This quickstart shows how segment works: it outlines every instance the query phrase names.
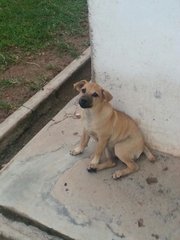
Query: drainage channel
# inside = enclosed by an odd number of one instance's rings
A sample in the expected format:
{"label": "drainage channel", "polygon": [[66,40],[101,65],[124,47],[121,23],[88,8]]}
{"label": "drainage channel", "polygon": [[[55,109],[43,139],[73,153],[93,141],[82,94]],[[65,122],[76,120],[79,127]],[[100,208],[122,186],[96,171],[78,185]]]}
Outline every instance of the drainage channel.
{"label": "drainage channel", "polygon": [[[7,226],[6,229],[2,230],[0,225],[0,240],[15,240],[34,239],[35,236],[37,240],[45,240],[43,239],[50,240],[73,240],[73,239],[60,233],[55,230],[44,225],[34,220],[30,219],[27,217],[15,212],[10,209],[0,206],[0,220],[1,224],[6,223],[3,225]],[[4,221],[1,219],[5,219]]]}
{"label": "drainage channel", "polygon": [[0,169],[14,157],[20,149],[22,149],[43,127],[62,109],[77,93],[73,88],[73,83],[82,79],[85,79],[90,80],[91,76],[91,64],[90,60],[85,64],[66,81],[60,88],[45,101],[44,101],[32,115],[28,121],[27,127],[24,129],[23,133],[19,135],[17,139],[7,146],[3,152],[1,152],[0,159]]}

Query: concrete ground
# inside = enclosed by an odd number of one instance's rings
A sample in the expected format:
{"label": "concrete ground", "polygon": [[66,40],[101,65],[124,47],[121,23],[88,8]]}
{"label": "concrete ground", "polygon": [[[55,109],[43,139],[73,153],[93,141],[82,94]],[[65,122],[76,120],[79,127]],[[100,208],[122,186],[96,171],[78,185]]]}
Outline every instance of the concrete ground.
{"label": "concrete ground", "polygon": [[[53,235],[55,239],[66,239],[89,240],[115,240],[119,239],[130,240],[180,240],[180,159],[170,156],[155,152],[157,160],[154,164],[150,163],[146,158],[142,156],[139,161],[140,171],[115,182],[112,178],[112,174],[116,168],[124,167],[121,163],[114,169],[110,169],[95,173],[88,173],[86,170],[89,159],[88,159],[93,150],[94,141],[92,141],[84,153],[75,157],[70,155],[69,150],[80,140],[81,126],[81,119],[75,118],[74,114],[77,108],[76,99],[74,99],[62,110],[23,148],[1,172],[0,177],[0,211],[2,214],[0,223],[0,234],[6,232],[4,222],[9,220],[8,225],[12,232],[11,236],[17,231],[18,227],[12,227],[17,223],[27,226],[31,226],[31,230],[32,234],[36,234],[37,229],[43,232]],[[29,227],[24,232],[24,239],[29,239]],[[48,239],[47,236],[39,236],[30,239]],[[14,234],[14,239],[21,239]]]}

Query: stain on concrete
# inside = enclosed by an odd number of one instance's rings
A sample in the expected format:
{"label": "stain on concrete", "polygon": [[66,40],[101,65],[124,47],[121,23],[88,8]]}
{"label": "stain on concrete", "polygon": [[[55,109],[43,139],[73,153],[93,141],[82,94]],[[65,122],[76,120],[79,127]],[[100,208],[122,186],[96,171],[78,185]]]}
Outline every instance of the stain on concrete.
{"label": "stain on concrete", "polygon": [[143,117],[143,114],[140,110],[138,113],[140,117]]}
{"label": "stain on concrete", "polygon": [[122,83],[120,83],[118,87],[121,88],[122,88]]}
{"label": "stain on concrete", "polygon": [[53,198],[54,203],[56,206],[56,210],[58,213],[58,215],[62,216],[63,214],[63,216],[68,218],[69,222],[77,226],[80,226],[84,227],[89,226],[91,225],[91,221],[89,218],[87,221],[83,220],[84,221],[79,222],[74,218],[69,210],[62,204],[58,202],[57,201],[57,200]]}
{"label": "stain on concrete", "polygon": [[135,84],[133,87],[133,88],[135,92],[137,92],[137,88]]}
{"label": "stain on concrete", "polygon": [[156,90],[154,94],[154,97],[158,99],[161,99],[162,95],[162,93],[158,90]]}

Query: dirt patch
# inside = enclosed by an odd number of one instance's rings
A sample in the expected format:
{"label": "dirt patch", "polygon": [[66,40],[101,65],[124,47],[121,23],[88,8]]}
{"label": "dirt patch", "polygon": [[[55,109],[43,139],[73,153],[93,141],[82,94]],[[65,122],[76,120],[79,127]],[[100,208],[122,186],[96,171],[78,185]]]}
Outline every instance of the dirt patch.
{"label": "dirt patch", "polygon": [[0,78],[0,123],[8,116],[25,102],[55,76],[63,70],[74,58],[80,54],[87,48],[87,44],[84,44],[84,42],[88,42],[88,35],[84,36],[68,39],[67,40],[68,43],[76,47],[72,49],[66,49],[69,45],[63,48],[61,47],[61,52],[57,49],[48,49],[48,50],[24,57],[23,61],[20,62],[10,67],[5,71],[1,73]]}

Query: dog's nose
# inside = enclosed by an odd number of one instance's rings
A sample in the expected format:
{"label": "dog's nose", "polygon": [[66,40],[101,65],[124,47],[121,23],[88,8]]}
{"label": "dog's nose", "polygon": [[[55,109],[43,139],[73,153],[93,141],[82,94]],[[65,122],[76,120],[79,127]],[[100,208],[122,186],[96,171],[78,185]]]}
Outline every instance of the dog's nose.
{"label": "dog's nose", "polygon": [[83,104],[81,105],[87,104],[87,99],[80,99],[80,104]]}
{"label": "dog's nose", "polygon": [[92,107],[92,97],[91,97],[87,95],[86,96],[82,96],[79,100],[79,103],[82,108],[88,108]]}

